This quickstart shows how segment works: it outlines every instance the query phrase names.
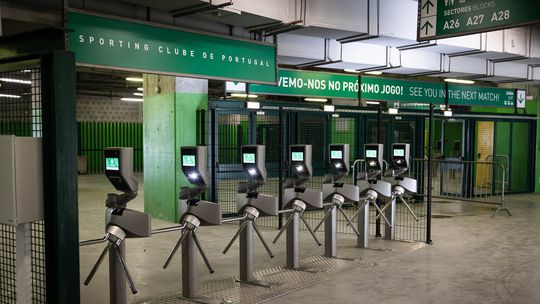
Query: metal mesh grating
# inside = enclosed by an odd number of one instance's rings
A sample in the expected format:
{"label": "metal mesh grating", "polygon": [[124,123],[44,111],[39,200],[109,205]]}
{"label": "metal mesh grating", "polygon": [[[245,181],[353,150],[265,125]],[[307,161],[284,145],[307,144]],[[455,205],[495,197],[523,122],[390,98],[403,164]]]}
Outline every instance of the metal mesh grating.
{"label": "metal mesh grating", "polygon": [[[30,137],[42,137],[42,129],[41,71],[38,67],[0,73],[0,134]],[[0,242],[0,303],[16,303],[16,279],[15,275],[16,265],[16,231],[15,227],[0,224],[1,237]],[[45,243],[44,222],[32,223],[31,252],[32,282],[32,303],[46,303],[46,291]]]}
{"label": "metal mesh grating", "polygon": [[15,233],[15,227],[6,225],[0,225],[0,303],[16,303],[16,254],[15,249],[16,244]]}
{"label": "metal mesh grating", "polygon": [[[313,256],[302,259],[301,263],[306,271],[300,271],[287,269],[282,266],[261,270],[255,274],[256,278],[274,284],[269,288],[239,283],[235,278],[231,278],[204,283],[200,287],[200,294],[219,303],[260,303],[286,294],[330,279],[334,277],[352,270],[373,265],[403,253],[423,248],[424,244],[420,243],[410,243],[404,242],[372,240],[370,244],[370,249],[355,248],[350,245],[339,250],[340,258],[328,258],[320,256]],[[194,303],[178,295],[170,295],[145,303]],[[352,238],[347,241],[352,244]]]}

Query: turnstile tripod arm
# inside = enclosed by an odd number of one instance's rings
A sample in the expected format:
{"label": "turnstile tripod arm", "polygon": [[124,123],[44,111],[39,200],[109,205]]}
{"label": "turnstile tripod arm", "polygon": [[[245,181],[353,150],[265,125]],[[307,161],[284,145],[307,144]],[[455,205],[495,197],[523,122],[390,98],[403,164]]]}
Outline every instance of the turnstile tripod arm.
{"label": "turnstile tripod arm", "polygon": [[201,246],[200,242],[195,232],[192,232],[192,236],[195,244],[197,246],[198,250],[204,261],[210,273],[214,273],[214,270],[211,265],[204,251]]}
{"label": "turnstile tripod arm", "polygon": [[410,213],[414,218],[417,221],[419,221],[419,219],[415,213],[410,207],[408,203],[402,198],[404,197],[399,196],[400,199],[404,204]]}
{"label": "turnstile tripod arm", "polygon": [[245,228],[247,224],[247,219],[245,219],[240,226],[236,233],[226,247],[223,252],[223,254],[226,254],[232,245],[239,236],[240,234]]}
{"label": "turnstile tripod arm", "polygon": [[359,236],[360,236],[360,233],[346,214],[342,209],[340,206],[338,209],[344,217],[353,230],[356,235]]}
{"label": "turnstile tripod arm", "polygon": [[288,217],[286,222],[280,230],[277,235],[273,241],[274,245],[275,244],[283,233],[292,222],[292,221],[294,217],[294,213]]}
{"label": "turnstile tripod arm", "polygon": [[304,223],[306,227],[318,245],[319,246],[323,245],[322,244],[317,238],[315,233],[306,220],[303,215],[304,214],[300,214],[300,217]]}
{"label": "turnstile tripod arm", "polygon": [[172,260],[172,258],[173,258],[180,247],[183,240],[185,236],[186,231],[184,230],[181,234],[180,238],[166,260],[165,264],[163,265],[163,269],[166,269]]}
{"label": "turnstile tripod arm", "polygon": [[107,253],[110,244],[107,244],[104,248],[98,259],[91,270],[86,279],[84,282],[84,284],[85,286],[90,285],[89,284],[96,272],[100,266]]}
{"label": "turnstile tripod arm", "polygon": [[325,213],[323,217],[319,223],[315,228],[314,231],[316,232],[325,221],[332,213],[334,208],[336,208],[333,204],[332,205]]}
{"label": "turnstile tripod arm", "polygon": [[129,286],[133,294],[135,294],[138,292],[135,286],[126,264],[125,260],[119,249],[118,245],[114,244],[111,246],[113,246],[116,252],[117,257],[120,263],[121,267],[122,270]]}
{"label": "turnstile tripod arm", "polygon": [[257,222],[253,222],[252,224],[255,231],[259,238],[261,242],[265,248],[267,252],[270,257],[271,258],[275,257],[274,256],[266,242],[263,237],[256,223]]}

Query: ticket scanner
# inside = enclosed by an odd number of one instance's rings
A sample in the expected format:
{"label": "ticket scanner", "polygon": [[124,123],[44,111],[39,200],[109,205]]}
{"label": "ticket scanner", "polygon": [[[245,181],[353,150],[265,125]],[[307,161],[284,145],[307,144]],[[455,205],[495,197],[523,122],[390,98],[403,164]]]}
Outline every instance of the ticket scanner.
{"label": "ticket scanner", "polygon": [[407,209],[411,216],[417,221],[419,221],[419,219],[408,203],[403,197],[407,193],[417,193],[417,180],[405,176],[405,173],[409,170],[410,150],[410,145],[403,143],[393,143],[392,150],[390,168],[386,171],[384,175],[393,185],[391,199],[382,209],[386,217],[390,220],[390,225],[386,224],[385,227],[385,239],[395,239],[395,231],[394,231],[396,215],[397,199],[399,199]]}
{"label": "ticket scanner", "polygon": [[291,212],[284,225],[275,238],[273,242],[275,244],[285,230],[287,231],[286,238],[286,267],[293,269],[300,269],[299,258],[299,237],[300,219],[304,224],[318,245],[322,245],[317,238],[313,230],[304,217],[303,214],[306,209],[319,209],[323,207],[322,192],[304,187],[304,184],[311,179],[313,173],[312,164],[312,145],[291,145],[289,153],[289,161],[292,178],[286,180],[284,185],[282,205],[282,209],[287,210]]}
{"label": "ticket scanner", "polygon": [[359,207],[353,218],[358,218],[357,223],[360,234],[357,239],[357,246],[361,248],[367,248],[369,240],[369,211],[371,205],[380,213],[379,214],[390,227],[391,224],[382,211],[380,207],[376,204],[377,199],[390,198],[392,191],[391,184],[381,179],[383,172],[383,154],[384,148],[383,144],[365,144],[364,151],[365,171],[359,172],[358,176],[360,192],[364,194],[363,202]]}
{"label": "ticket scanner", "polygon": [[322,219],[314,230],[317,231],[324,222],[325,228],[325,257],[337,257],[337,212],[339,211],[352,228],[355,233],[359,235],[358,231],[352,223],[350,219],[342,209],[342,205],[347,202],[351,202],[355,203],[359,201],[359,196],[360,192],[358,187],[354,185],[343,183],[342,179],[346,177],[349,173],[350,168],[349,159],[349,144],[333,144],[329,146],[329,162],[330,174],[324,175],[323,186],[323,200],[328,203],[325,209],[325,213]]}
{"label": "ticket scanner", "polygon": [[179,248],[182,247],[182,296],[189,299],[196,299],[200,298],[197,293],[197,251],[199,252],[205,263],[210,273],[214,271],[202,247],[196,232],[200,226],[221,225],[221,209],[219,204],[201,199],[201,195],[205,192],[210,181],[207,171],[207,148],[204,146],[189,146],[180,148],[181,170],[193,187],[182,187],[179,194],[179,219],[181,235],[179,239],[162,268],[166,269]]}
{"label": "ticket scanner", "polygon": [[265,146],[261,145],[243,145],[241,149],[242,168],[247,178],[247,182],[241,182],[238,187],[237,194],[237,210],[239,214],[244,214],[238,230],[222,253],[226,254],[236,239],[240,236],[240,282],[248,283],[256,285],[269,287],[269,284],[258,280],[254,277],[253,245],[253,233],[255,232],[271,258],[273,258],[273,254],[264,239],[257,225],[256,221],[259,216],[278,216],[278,201],[275,197],[259,193],[258,188],[264,185],[267,179],[267,172],[265,166]]}
{"label": "ticket scanner", "polygon": [[109,273],[110,295],[110,303],[126,303],[126,280],[133,294],[138,293],[127,266],[125,259],[125,238],[139,238],[151,236],[151,219],[149,215],[138,211],[127,209],[127,204],[137,196],[138,184],[133,175],[133,148],[121,148],[106,148],[104,151],[104,159],[105,173],[107,178],[110,182],[120,193],[109,193],[106,200],[105,231],[104,239],[109,243],[103,250],[84,283],[84,285],[88,285],[108,252],[109,254]]}

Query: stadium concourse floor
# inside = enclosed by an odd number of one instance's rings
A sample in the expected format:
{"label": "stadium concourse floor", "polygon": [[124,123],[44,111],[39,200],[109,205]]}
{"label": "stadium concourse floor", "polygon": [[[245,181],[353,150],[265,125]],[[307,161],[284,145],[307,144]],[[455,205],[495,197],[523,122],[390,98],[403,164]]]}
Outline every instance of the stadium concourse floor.
{"label": "stadium concourse floor", "polygon": [[[508,206],[512,214],[511,218],[502,212],[495,218],[491,218],[495,205],[448,201],[436,201],[433,206],[433,246],[417,246],[412,250],[398,250],[369,264],[357,263],[342,273],[329,275],[330,279],[321,278],[320,283],[288,291],[284,286],[265,301],[272,303],[452,303],[540,303],[540,203],[540,194],[507,195]],[[164,233],[145,239],[127,240],[127,262],[139,292],[136,296],[128,294],[128,303],[140,303],[157,300],[165,296],[181,293],[180,254],[166,271],[162,269],[163,262],[179,237],[179,233]],[[236,230],[237,225],[223,225],[219,227],[201,227],[198,232],[202,245],[217,272],[209,275],[201,258],[198,262],[199,283],[222,282],[238,274],[238,244],[234,245],[226,256],[221,253]],[[103,175],[79,176],[79,200],[80,240],[99,238],[103,235],[104,201],[107,193],[113,190]],[[95,262],[104,244],[80,247],[81,303],[108,303],[108,263],[103,263],[89,286],[84,286],[82,282]],[[285,236],[275,244],[270,244],[278,231],[263,227],[262,232],[276,257],[271,260],[257,240],[255,250],[255,266],[257,270],[276,269],[285,262]],[[324,249],[317,246],[306,231],[301,231],[301,257],[320,256]],[[139,197],[128,205],[131,209],[142,210],[144,191],[142,176],[137,175],[140,185]],[[341,235],[337,243],[343,246],[353,246],[353,237]],[[169,222],[153,220],[153,229],[174,225]],[[322,232],[317,234],[323,240]]]}

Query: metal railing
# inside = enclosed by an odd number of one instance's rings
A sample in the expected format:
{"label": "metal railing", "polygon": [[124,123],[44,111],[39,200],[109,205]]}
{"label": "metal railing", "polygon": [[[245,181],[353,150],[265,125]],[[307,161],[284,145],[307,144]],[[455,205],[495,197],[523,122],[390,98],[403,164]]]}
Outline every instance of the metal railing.
{"label": "metal railing", "polygon": [[[432,197],[437,198],[495,204],[500,206],[497,212],[501,209],[505,210],[509,213],[506,208],[505,195],[509,184],[507,168],[501,161],[468,161],[457,159],[447,159],[433,159],[433,180]],[[427,159],[412,159],[409,172],[409,176],[419,181],[419,195],[426,196],[428,192],[427,185]],[[504,159],[504,156],[498,156],[494,159]]]}

